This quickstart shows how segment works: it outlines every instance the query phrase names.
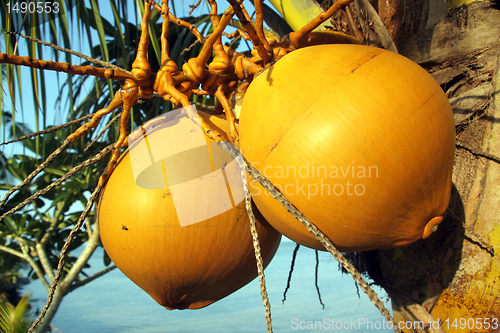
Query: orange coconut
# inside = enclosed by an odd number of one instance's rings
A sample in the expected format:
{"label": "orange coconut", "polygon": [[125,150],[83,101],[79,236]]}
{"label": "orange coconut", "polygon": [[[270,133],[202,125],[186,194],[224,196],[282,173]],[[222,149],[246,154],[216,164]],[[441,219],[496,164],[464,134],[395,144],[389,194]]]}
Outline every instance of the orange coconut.
{"label": "orange coconut", "polygon": [[[452,166],[454,161],[455,131],[452,110],[442,89],[426,71],[407,58],[386,50],[360,45],[322,45],[300,49],[288,54],[253,80],[243,100],[240,122],[240,142],[243,155],[264,175],[342,251],[359,251],[403,246],[428,237],[442,220],[450,199]],[[258,208],[271,225],[284,235],[300,244],[317,249],[325,249],[307,230],[257,183],[252,180],[249,189]]]}
{"label": "orange coconut", "polygon": [[[179,202],[174,203],[173,191],[176,175],[167,172],[165,183],[161,186],[164,178],[156,185],[152,176],[155,166],[173,166],[180,173],[186,171],[189,176],[200,172],[199,168],[206,166],[207,161],[192,159],[194,157],[203,155],[202,150],[211,151],[209,164],[213,166],[209,172],[222,163],[231,162],[230,156],[214,150],[218,145],[207,139],[208,145],[191,154],[189,150],[167,158],[146,168],[136,178],[131,160],[134,145],[123,154],[105,187],[99,201],[98,216],[102,243],[110,258],[122,272],[160,304],[168,309],[196,309],[204,307],[230,294],[247,284],[258,275],[248,217],[243,201],[230,203],[224,212],[197,222],[182,225],[178,214]],[[266,267],[276,252],[281,236],[256,211],[257,225],[264,263]],[[155,141],[161,144],[166,127],[161,125],[147,133],[148,145],[152,146]],[[225,120],[203,114],[207,121],[223,131],[228,129]],[[191,197],[183,198],[187,206],[195,200],[198,190],[194,189]],[[146,179],[149,183],[148,189],[137,185],[135,178],[142,181]],[[203,209],[195,204],[190,209],[195,215]],[[220,191],[212,189],[216,200]]]}

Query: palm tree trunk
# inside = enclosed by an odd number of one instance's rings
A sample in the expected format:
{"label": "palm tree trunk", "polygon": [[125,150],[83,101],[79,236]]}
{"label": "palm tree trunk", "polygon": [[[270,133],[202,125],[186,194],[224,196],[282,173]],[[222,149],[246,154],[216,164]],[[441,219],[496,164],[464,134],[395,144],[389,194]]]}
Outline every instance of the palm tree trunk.
{"label": "palm tree trunk", "polygon": [[455,8],[442,15],[439,1],[380,0],[377,4],[379,13],[401,54],[417,62],[432,74],[446,92],[454,111],[457,128],[457,148],[453,179],[455,186],[447,217],[434,235],[409,247],[368,252],[360,255],[365,260],[365,269],[376,282],[386,289],[393,302],[393,309],[396,321],[422,321],[426,326],[406,332],[455,332],[461,318],[474,320],[483,318],[469,325],[463,332],[486,332],[484,318],[495,318],[500,317],[500,304],[497,300],[500,290],[500,266],[494,249],[500,246],[500,218],[498,212],[500,204],[500,111],[500,11],[497,5],[487,2],[477,2]]}

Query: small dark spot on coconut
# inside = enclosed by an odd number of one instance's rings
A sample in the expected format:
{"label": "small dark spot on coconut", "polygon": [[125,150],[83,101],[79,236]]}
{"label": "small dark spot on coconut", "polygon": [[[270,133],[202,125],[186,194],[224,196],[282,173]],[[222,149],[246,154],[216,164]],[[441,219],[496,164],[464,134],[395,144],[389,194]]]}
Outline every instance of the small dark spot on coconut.
{"label": "small dark spot on coconut", "polygon": [[128,228],[122,224],[122,230],[126,230],[127,232]]}

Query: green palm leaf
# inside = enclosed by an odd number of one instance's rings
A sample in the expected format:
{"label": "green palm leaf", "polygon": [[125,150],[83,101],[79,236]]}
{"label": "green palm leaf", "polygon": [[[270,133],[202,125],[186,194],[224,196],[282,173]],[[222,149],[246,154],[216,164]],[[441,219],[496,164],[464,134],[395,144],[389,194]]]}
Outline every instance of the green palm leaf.
{"label": "green palm leaf", "polygon": [[29,328],[31,324],[31,314],[29,304],[30,296],[25,294],[18,303],[15,307],[11,304],[4,298],[0,296],[0,331],[7,333],[25,333]]}

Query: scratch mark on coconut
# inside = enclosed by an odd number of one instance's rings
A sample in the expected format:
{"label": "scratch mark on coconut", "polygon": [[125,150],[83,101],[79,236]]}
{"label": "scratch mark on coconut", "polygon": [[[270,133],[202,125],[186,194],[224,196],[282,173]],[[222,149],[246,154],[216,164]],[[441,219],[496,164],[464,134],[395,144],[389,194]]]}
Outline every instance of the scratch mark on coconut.
{"label": "scratch mark on coconut", "polygon": [[374,55],[373,56],[357,65],[356,67],[352,69],[351,74],[355,72],[355,71],[366,63],[368,62],[377,56],[381,54],[382,53],[378,53]]}
{"label": "scratch mark on coconut", "polygon": [[274,150],[281,140],[281,138],[280,138],[273,147],[272,147],[270,151],[273,152],[271,151],[275,151]]}

